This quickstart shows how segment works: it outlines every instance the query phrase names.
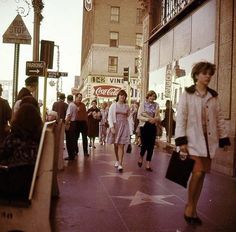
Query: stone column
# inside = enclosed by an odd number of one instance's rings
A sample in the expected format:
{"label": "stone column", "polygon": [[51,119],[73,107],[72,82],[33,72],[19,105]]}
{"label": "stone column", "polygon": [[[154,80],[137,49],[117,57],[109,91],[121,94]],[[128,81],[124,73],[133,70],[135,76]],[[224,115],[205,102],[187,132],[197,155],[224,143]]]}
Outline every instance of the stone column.
{"label": "stone column", "polygon": [[[33,42],[33,61],[39,61],[39,52],[40,34],[40,22],[42,21],[43,17],[41,13],[44,6],[42,0],[32,0],[32,4],[34,9],[34,25]],[[38,88],[33,94],[36,99],[38,99]]]}
{"label": "stone column", "polygon": [[235,165],[236,161],[236,150],[235,146],[236,130],[236,95],[235,91],[236,87],[236,4],[234,0],[217,0],[216,23],[216,36],[215,55],[215,59],[217,67],[216,74],[215,88],[219,94],[219,98],[221,102],[221,106],[224,116],[232,145],[228,151],[223,151],[220,148],[217,152],[216,158],[213,161],[213,169],[225,174],[229,175],[234,176],[236,175],[236,169]]}

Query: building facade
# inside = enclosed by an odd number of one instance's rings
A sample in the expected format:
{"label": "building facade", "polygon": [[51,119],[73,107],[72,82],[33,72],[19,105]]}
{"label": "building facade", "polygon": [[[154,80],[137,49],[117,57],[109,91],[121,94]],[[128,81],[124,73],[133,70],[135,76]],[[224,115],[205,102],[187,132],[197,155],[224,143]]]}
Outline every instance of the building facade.
{"label": "building facade", "polygon": [[143,35],[144,39],[143,50],[143,64],[142,75],[144,79],[143,85],[144,93],[149,89],[154,89],[157,93],[158,97],[158,101],[162,107],[167,99],[171,100],[175,109],[178,103],[179,97],[185,87],[193,84],[190,74],[193,63],[204,60],[215,63],[217,67],[216,73],[211,82],[211,87],[219,93],[222,108],[228,128],[232,145],[228,151],[219,150],[216,157],[213,161],[213,169],[231,176],[235,176],[236,172],[236,151],[235,144],[236,122],[236,105],[235,103],[236,95],[235,91],[236,85],[236,0],[140,0],[142,6],[145,13],[143,24]]}
{"label": "building facade", "polygon": [[[143,12],[141,8],[141,4],[136,0],[131,0],[127,1],[123,0],[94,0],[92,1],[85,1],[83,14],[82,45],[81,68],[81,72],[79,90],[83,95],[85,101],[90,101],[96,98],[100,102],[113,100],[120,89],[126,89],[131,100],[139,100],[140,90],[140,81],[141,79],[139,73],[141,61],[142,31],[142,16]],[[123,77],[124,68],[129,68],[129,80],[126,82]]]}

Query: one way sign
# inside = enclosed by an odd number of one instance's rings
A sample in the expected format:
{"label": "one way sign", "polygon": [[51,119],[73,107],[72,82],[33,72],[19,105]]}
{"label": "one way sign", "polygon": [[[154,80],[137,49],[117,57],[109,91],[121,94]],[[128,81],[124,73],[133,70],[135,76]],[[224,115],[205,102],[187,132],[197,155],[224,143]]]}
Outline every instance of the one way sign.
{"label": "one way sign", "polygon": [[45,67],[46,65],[44,61],[35,62],[29,61],[27,61],[26,64],[26,75],[31,76],[45,76]]}

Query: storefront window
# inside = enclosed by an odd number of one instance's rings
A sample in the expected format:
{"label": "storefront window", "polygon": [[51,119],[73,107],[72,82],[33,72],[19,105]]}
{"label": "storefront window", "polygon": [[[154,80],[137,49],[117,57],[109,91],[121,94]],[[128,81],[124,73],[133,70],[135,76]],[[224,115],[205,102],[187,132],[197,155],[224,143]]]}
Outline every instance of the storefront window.
{"label": "storefront window", "polygon": [[[200,50],[185,57],[181,58],[177,61],[173,61],[172,63],[160,68],[155,70],[151,70],[149,74],[149,90],[155,90],[158,96],[157,101],[160,105],[160,109],[164,109],[166,100],[168,99],[172,100],[173,106],[175,110],[179,100],[179,98],[185,87],[192,85],[193,83],[191,76],[191,70],[194,63],[201,61],[205,61],[214,62],[214,48],[215,44],[212,44]],[[169,72],[171,75],[171,83],[166,83],[166,78]],[[154,51],[153,54],[157,54]],[[155,56],[153,59],[157,59]],[[149,57],[152,59],[152,56]]]}

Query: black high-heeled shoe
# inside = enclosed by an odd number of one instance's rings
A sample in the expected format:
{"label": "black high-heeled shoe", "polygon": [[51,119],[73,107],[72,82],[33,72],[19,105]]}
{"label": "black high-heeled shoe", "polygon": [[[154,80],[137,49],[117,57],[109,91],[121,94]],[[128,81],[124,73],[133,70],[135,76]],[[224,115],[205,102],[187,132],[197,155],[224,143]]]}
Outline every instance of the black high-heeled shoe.
{"label": "black high-heeled shoe", "polygon": [[202,220],[197,216],[198,217],[193,217],[194,223],[200,225],[202,225]]}
{"label": "black high-heeled shoe", "polygon": [[138,161],[138,165],[141,169],[142,165],[142,162]]}
{"label": "black high-heeled shoe", "polygon": [[150,167],[146,167],[146,171],[152,172],[154,170]]}
{"label": "black high-heeled shoe", "polygon": [[191,225],[194,225],[195,224],[194,219],[193,217],[188,216],[184,214],[184,218],[187,223]]}
{"label": "black high-heeled shoe", "polygon": [[184,215],[184,218],[186,222],[190,225],[202,225],[202,222],[200,218],[198,217],[190,217],[186,215]]}

